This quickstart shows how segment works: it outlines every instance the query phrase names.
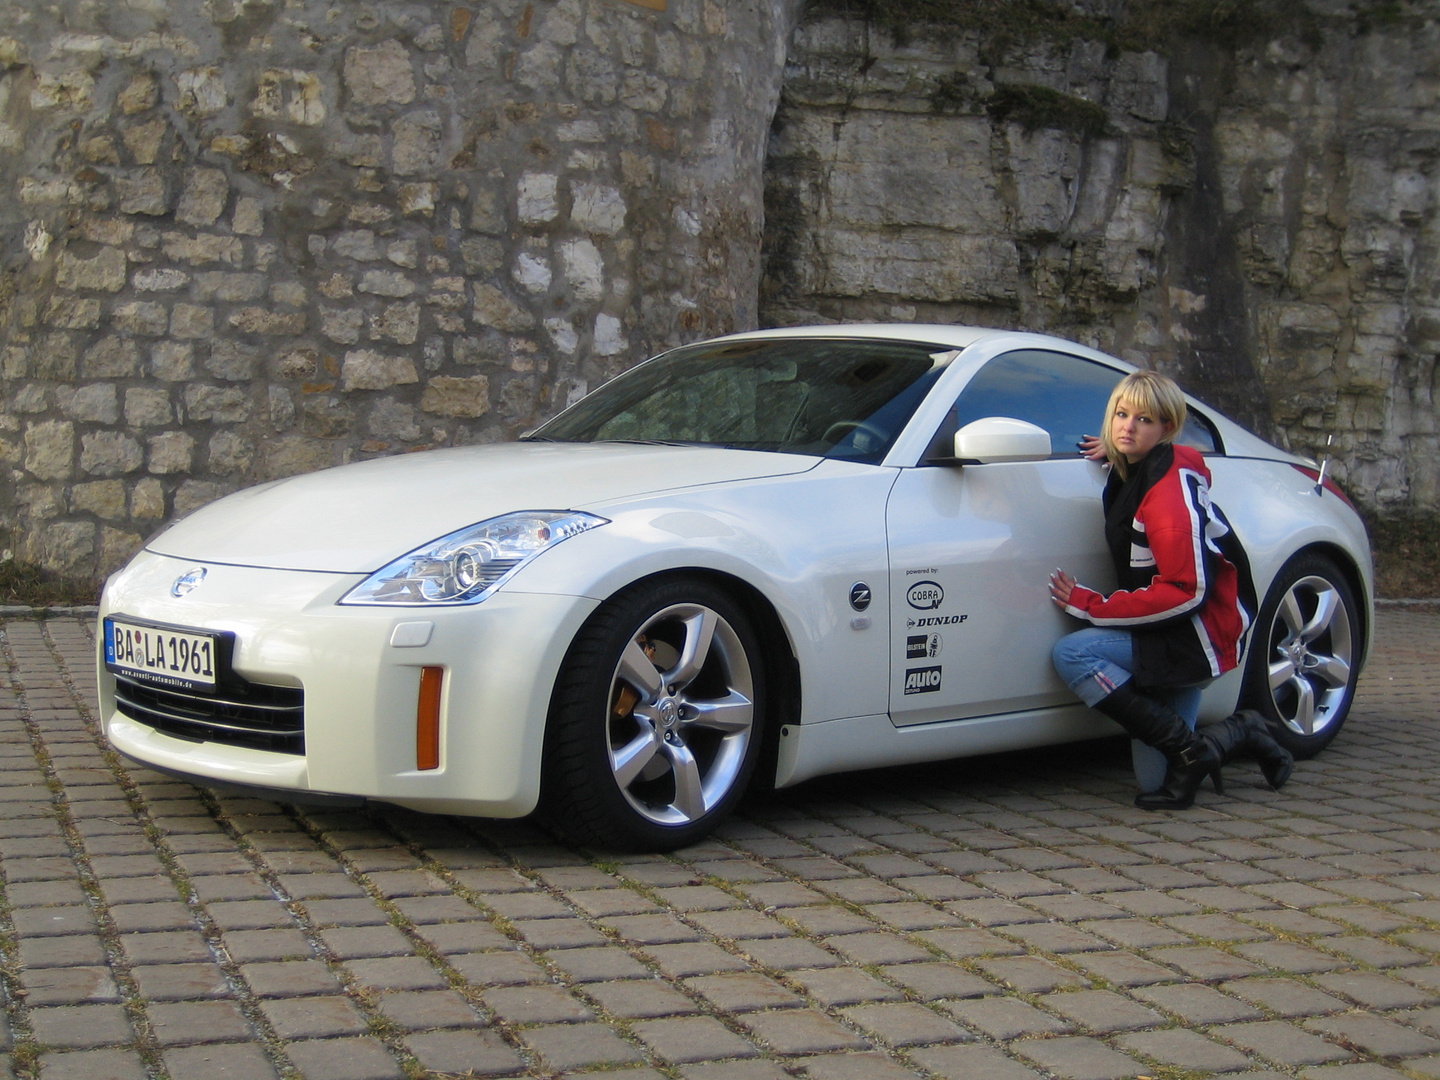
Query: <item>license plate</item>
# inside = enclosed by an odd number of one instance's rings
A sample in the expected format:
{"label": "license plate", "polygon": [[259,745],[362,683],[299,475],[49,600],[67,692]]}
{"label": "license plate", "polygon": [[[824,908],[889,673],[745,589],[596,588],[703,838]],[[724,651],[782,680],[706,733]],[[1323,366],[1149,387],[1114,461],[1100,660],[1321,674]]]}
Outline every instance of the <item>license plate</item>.
{"label": "license plate", "polygon": [[218,637],[213,634],[190,630],[140,625],[108,617],[105,621],[105,657],[107,667],[114,672],[137,677],[154,684],[194,690],[215,690],[218,665]]}

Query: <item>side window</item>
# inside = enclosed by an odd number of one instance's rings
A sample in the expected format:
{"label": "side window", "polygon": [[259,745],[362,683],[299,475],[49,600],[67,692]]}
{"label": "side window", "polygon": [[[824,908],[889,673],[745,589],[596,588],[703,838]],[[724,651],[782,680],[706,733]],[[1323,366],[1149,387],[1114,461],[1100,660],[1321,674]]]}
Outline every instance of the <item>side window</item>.
{"label": "side window", "polygon": [[1050,433],[1053,459],[1073,456],[1083,435],[1099,435],[1109,395],[1123,374],[1109,367],[1069,355],[1041,350],[1024,350],[1001,355],[987,363],[967,384],[936,443],[947,445],[956,430],[975,420],[995,416],[1011,417],[1036,424]]}
{"label": "side window", "polygon": [[1188,410],[1186,422],[1176,443],[1194,448],[1204,454],[1217,454],[1222,452],[1222,446],[1215,428],[1211,421],[1199,413],[1193,407]]}

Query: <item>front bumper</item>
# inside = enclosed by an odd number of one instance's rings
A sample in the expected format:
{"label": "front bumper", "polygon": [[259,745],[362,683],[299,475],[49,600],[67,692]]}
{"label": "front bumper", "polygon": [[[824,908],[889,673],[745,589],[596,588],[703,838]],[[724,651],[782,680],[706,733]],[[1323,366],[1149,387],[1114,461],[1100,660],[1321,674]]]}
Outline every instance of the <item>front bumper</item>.
{"label": "front bumper", "polygon": [[[569,643],[598,602],[586,597],[500,592],[475,606],[440,609],[337,606],[336,602],[364,576],[211,565],[202,587],[177,599],[169,591],[177,577],[202,563],[143,553],[108,584],[99,613],[235,635],[233,670],[252,683],[298,687],[304,690],[304,753],[283,753],[169,735],[117,712],[114,676],[105,668],[102,644],[98,661],[101,716],[111,745],[130,759],[203,783],[382,800],[423,811],[502,817],[530,813],[538,799],[544,728],[552,688]],[[442,668],[439,768],[416,768],[416,721],[421,671],[428,666]]]}

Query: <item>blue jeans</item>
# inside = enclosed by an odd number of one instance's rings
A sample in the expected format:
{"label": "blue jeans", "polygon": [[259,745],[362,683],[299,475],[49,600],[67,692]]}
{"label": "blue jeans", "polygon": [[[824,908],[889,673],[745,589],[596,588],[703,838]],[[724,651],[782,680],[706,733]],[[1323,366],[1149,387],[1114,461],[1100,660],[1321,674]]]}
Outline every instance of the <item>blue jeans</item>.
{"label": "blue jeans", "polygon": [[[1052,651],[1053,665],[1072,691],[1088,706],[1093,706],[1132,678],[1134,663],[1133,637],[1130,630],[1090,627],[1067,635],[1058,641]],[[1166,758],[1157,749],[1137,740],[1132,740],[1132,761],[1136,778],[1142,792],[1157,790],[1162,786],[1167,766]],[[1196,724],[1203,683],[1180,687],[1146,689],[1146,695],[1172,708],[1193,730]]]}

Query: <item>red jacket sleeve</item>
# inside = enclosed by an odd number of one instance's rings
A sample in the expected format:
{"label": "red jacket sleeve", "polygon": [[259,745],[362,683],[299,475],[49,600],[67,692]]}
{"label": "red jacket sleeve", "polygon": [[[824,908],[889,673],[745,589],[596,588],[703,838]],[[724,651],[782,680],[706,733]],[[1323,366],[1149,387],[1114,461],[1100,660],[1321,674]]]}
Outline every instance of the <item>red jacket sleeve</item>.
{"label": "red jacket sleeve", "polygon": [[[1136,515],[1153,557],[1154,576],[1147,586],[1131,590],[1118,590],[1106,596],[1080,585],[1073,589],[1066,611],[1100,626],[1138,626],[1166,621],[1195,611],[1205,602],[1208,585],[1203,550],[1203,506],[1197,504],[1208,498],[1208,487],[1198,473],[1189,471],[1203,482],[1187,483],[1180,469],[1172,469],[1144,498]],[[1138,557],[1145,559],[1141,548]]]}

